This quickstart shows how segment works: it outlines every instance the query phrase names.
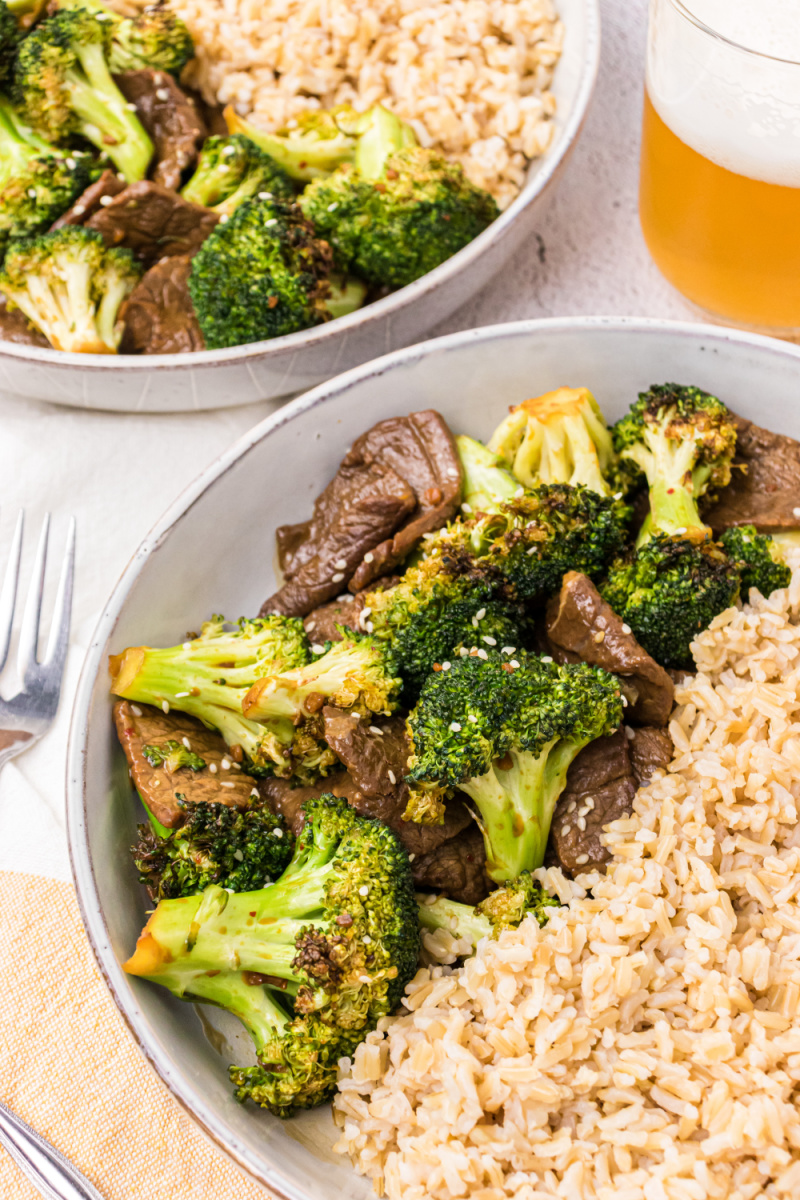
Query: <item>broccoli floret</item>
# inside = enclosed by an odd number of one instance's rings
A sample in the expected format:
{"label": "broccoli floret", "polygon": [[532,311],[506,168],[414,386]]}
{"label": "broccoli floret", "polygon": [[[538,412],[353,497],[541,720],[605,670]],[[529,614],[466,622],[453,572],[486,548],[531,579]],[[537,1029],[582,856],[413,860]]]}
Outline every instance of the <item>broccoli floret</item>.
{"label": "broccoli floret", "polygon": [[89,140],[109,157],[129,183],[144,178],[153,154],[153,144],[112,78],[109,57],[113,22],[83,8],[61,10],[40,23],[21,43],[15,67],[14,81],[15,97],[25,117],[39,133],[53,143],[63,142],[76,133]]}
{"label": "broccoli floret", "polygon": [[221,214],[231,214],[243,201],[258,195],[263,199],[282,199],[292,201],[296,192],[287,174],[253,142],[242,134],[226,137],[212,136],[205,141],[195,173],[180,193],[186,200],[212,209]]}
{"label": "broccoli floret", "polygon": [[706,533],[696,503],[710,488],[724,487],[730,482],[731,464],[736,444],[736,430],[729,412],[721,401],[696,387],[666,384],[654,385],[633,404],[629,413],[613,427],[613,441],[618,454],[646,476],[649,491],[650,513],[640,536],[640,543],[653,531],[678,536],[697,530],[701,539]]}
{"label": "broccoli floret", "polygon": [[315,180],[304,191],[299,204],[316,229],[331,244],[337,266],[371,283],[396,288],[410,283],[434,269],[477,237],[500,213],[491,195],[469,182],[460,165],[418,146],[411,128],[379,105],[362,117],[354,163],[341,166],[329,177]]}
{"label": "broccoli floret", "polygon": [[493,644],[519,646],[525,624],[524,610],[514,599],[502,576],[483,566],[467,551],[434,542],[437,548],[407,570],[395,587],[369,592],[365,599],[373,636],[386,646],[396,673],[403,679],[403,700],[413,704],[427,676],[459,653]]}
{"label": "broccoli floret", "polygon": [[50,0],[57,9],[84,9],[99,17],[108,25],[110,41],[108,54],[110,70],[115,74],[147,68],[178,76],[194,55],[193,41],[186,25],[169,7],[162,3],[151,4],[131,17],[126,17],[100,0]]}
{"label": "broccoli floret", "polygon": [[379,639],[369,635],[361,635],[340,626],[341,640],[329,644],[325,652],[304,665],[279,671],[274,670],[257,679],[242,700],[242,710],[246,718],[258,720],[287,720],[296,725],[317,713],[326,704],[349,709],[362,715],[391,713],[397,706],[401,680],[394,675],[392,659]]}
{"label": "broccoli floret", "polygon": [[317,237],[296,206],[284,202],[254,199],[242,203],[225,223],[220,223],[193,257],[188,284],[193,305],[208,349],[217,349],[286,335],[319,324],[331,317],[326,305],[329,294],[330,248]]}
{"label": "broccoli floret", "polygon": [[740,585],[738,567],[710,538],[703,541],[656,533],[634,551],[612,564],[607,580],[601,586],[602,597],[628,625],[645,650],[663,666],[681,669],[692,668],[691,642],[720,613],[737,601]]}
{"label": "broccoli floret", "polygon": [[11,82],[14,60],[19,42],[21,38],[21,32],[16,18],[8,6],[5,0],[0,0],[0,86],[4,87]]}
{"label": "broccoli floret", "polygon": [[19,309],[44,335],[55,349],[80,353],[115,354],[123,331],[118,310],[141,276],[141,269],[128,250],[107,247],[99,233],[78,226],[70,226],[11,244],[0,276],[0,291],[6,295],[10,307]]}
{"label": "broccoli floret", "polygon": [[111,692],[132,700],[187,712],[220,732],[229,747],[240,746],[248,758],[251,771],[312,779],[336,762],[335,757],[312,730],[285,717],[261,721],[243,715],[243,701],[255,683],[263,676],[302,666],[310,661],[310,648],[300,619],[274,616],[255,620],[242,619],[234,632],[227,629],[223,618],[218,616],[203,626],[200,636],[166,650],[143,647],[130,648],[110,658]]}
{"label": "broccoli floret", "polygon": [[405,818],[431,824],[442,814],[442,801],[450,789],[459,788],[474,801],[486,847],[487,872],[494,881],[505,882],[542,865],[554,807],[564,787],[569,765],[585,745],[617,728],[622,718],[622,703],[618,681],[606,672],[582,663],[562,665],[519,651],[512,657],[490,649],[485,659],[470,656],[456,660],[449,671],[430,675],[406,724],[413,747],[408,778],[412,790]]}
{"label": "broccoli floret", "polygon": [[218,1004],[240,1018],[255,1041],[258,1066],[232,1068],[230,1073],[239,1101],[251,1100],[280,1116],[325,1102],[335,1090],[338,1058],[351,1054],[380,1018],[392,1012],[416,969],[419,946],[418,912],[408,858],[396,835],[381,823],[361,817],[343,800],[327,796],[305,803],[306,821],[286,870],[276,882],[259,890],[233,894],[215,885],[200,895],[161,901],[145,927],[125,971],[163,985],[178,997]]}
{"label": "broccoli floret", "polygon": [[186,819],[180,827],[161,836],[150,823],[138,826],[139,842],[131,849],[141,882],[147,886],[151,899],[157,901],[193,895],[212,885],[218,885],[234,892],[251,891],[267,886],[280,876],[291,858],[294,840],[281,818],[262,805],[242,809],[215,802],[194,803],[185,800]]}
{"label": "broccoli floret", "polygon": [[73,202],[91,182],[92,168],[89,156],[79,151],[57,151],[22,124],[9,103],[0,96],[0,262],[8,240],[28,237],[46,230]]}
{"label": "broccoli floret", "polygon": [[719,542],[729,559],[738,565],[743,596],[747,596],[751,588],[756,588],[764,597],[769,597],[774,591],[788,587],[791,580],[791,570],[785,562],[781,548],[769,535],[761,534],[751,524],[728,529],[721,535]]}
{"label": "broccoli floret", "polygon": [[159,745],[145,745],[142,749],[142,753],[151,766],[158,768],[163,766],[168,772],[173,773],[182,768],[188,768],[195,771],[202,770],[206,765],[205,760],[195,752],[187,748],[183,743],[171,739]]}
{"label": "broccoli floret", "polygon": [[546,924],[552,908],[560,907],[559,901],[549,895],[527,870],[517,878],[496,889],[475,908],[443,896],[433,897],[417,895],[421,928],[433,931],[441,929],[452,933],[460,939],[469,940],[474,948],[482,937],[496,937],[506,929],[516,929],[527,915],[535,916],[540,928]]}
{"label": "broccoli floret", "polygon": [[611,434],[595,398],[587,388],[563,388],[526,401],[512,409],[508,417],[498,426],[488,443],[488,447],[525,487],[532,488],[541,483],[581,484],[607,496],[618,490],[618,479],[615,469],[616,456],[613,447]]}
{"label": "broccoli floret", "polygon": [[245,135],[276,161],[291,178],[301,182],[307,182],[330,173],[339,166],[354,159],[356,146],[355,131],[362,118],[346,105],[328,111],[308,110],[297,115],[283,128],[272,134],[255,126],[237,114],[231,105],[224,110],[224,117],[230,133]]}

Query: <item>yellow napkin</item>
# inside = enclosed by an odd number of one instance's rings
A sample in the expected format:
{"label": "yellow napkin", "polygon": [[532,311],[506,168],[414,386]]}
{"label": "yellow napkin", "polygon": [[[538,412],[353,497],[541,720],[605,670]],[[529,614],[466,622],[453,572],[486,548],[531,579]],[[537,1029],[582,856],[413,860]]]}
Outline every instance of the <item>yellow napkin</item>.
{"label": "yellow napkin", "polygon": [[[13,1110],[62,1151],[90,1179],[107,1200],[268,1200],[268,1193],[246,1176],[202,1135],[163,1086],[134,1043],[100,976],[83,930],[74,891],[65,883],[31,875],[0,872],[0,1096]],[[0,1147],[0,1196],[5,1200],[41,1200],[38,1193]]]}

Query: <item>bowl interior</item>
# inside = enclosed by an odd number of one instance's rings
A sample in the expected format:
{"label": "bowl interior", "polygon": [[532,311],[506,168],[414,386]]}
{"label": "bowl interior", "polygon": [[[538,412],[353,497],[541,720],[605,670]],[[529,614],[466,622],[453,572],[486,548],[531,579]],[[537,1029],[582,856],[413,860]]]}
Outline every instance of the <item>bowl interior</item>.
{"label": "bowl interior", "polygon": [[[331,1149],[335,1131],[327,1109],[286,1123],[232,1101],[225,1066],[250,1054],[244,1039],[211,1009],[202,1018],[159,988],[127,978],[118,965],[131,953],[147,904],[127,854],[141,810],[130,789],[124,762],[112,732],[106,668],[106,654],[132,644],[173,644],[214,611],[233,617],[254,613],[271,589],[275,526],[309,516],[313,498],[331,476],[353,439],[378,419],[429,407],[439,409],[455,431],[486,437],[511,404],[564,384],[590,386],[609,420],[617,419],[642,387],[672,379],[695,383],[722,397],[736,412],[800,438],[800,350],[759,338],[701,326],[599,319],[533,322],[461,333],[395,354],[314,390],[254,429],[180,498],[137,552],[105,610],[89,652],[73,718],[68,797],[71,848],[77,887],[90,938],[115,998],[141,1046],[176,1096],[220,1144],[259,1179],[290,1200],[366,1197],[371,1191]],[[222,1045],[210,1026],[218,1028],[229,1045]]]}

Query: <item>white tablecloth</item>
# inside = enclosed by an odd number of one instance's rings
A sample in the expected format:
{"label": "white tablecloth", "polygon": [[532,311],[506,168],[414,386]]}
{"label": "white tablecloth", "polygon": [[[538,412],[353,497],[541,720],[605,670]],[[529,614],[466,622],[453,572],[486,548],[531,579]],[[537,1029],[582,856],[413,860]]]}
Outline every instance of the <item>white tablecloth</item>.
{"label": "white tablecloth", "polygon": [[[103,603],[141,538],[179,491],[238,436],[269,413],[274,405],[261,405],[215,413],[163,416],[86,413],[0,395],[0,570],[4,563],[18,507],[26,508],[28,519],[23,587],[27,582],[39,523],[46,510],[54,512],[53,551],[59,555],[69,514],[78,520],[78,552],[72,640],[59,716],[47,737],[0,772],[0,868],[70,879],[64,816],[65,752],[71,704],[84,652]],[[638,225],[636,196],[646,0],[603,0],[603,57],[598,88],[582,140],[524,258],[436,333],[520,318],[577,314],[636,315],[695,319],[692,312],[662,279],[648,256]],[[3,691],[9,695],[14,683],[5,673]]]}

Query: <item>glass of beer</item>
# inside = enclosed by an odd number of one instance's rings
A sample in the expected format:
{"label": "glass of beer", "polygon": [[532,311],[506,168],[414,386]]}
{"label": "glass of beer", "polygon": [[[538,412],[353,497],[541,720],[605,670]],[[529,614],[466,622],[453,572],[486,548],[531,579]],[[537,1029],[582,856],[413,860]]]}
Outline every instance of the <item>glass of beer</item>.
{"label": "glass of beer", "polygon": [[800,3],[796,0],[651,0],[640,184],[640,220],[648,248],[664,276],[702,312],[721,322],[796,340],[800,337]]}

